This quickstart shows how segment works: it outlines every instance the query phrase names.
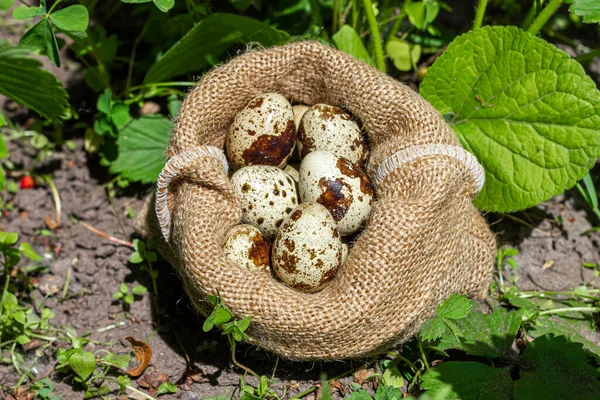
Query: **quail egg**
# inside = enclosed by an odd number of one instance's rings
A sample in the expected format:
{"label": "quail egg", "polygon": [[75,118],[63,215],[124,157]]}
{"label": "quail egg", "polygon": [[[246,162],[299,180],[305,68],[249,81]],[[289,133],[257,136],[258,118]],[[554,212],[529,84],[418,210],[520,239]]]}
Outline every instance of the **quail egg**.
{"label": "quail egg", "polygon": [[295,165],[289,164],[285,166],[283,170],[287,173],[297,182],[299,181],[299,177],[298,164],[293,164]]}
{"label": "quail egg", "polygon": [[279,167],[284,166],[293,153],[296,139],[296,128],[294,122],[294,117],[291,105],[285,97],[275,93],[269,93],[257,97],[251,100],[246,107],[236,114],[226,139],[226,147],[228,159],[233,169],[251,165],[269,165]]}
{"label": "quail egg", "polygon": [[300,157],[303,158],[309,153],[313,151],[328,151],[341,157],[345,157],[353,163],[359,165],[363,165],[366,159],[368,148],[367,143],[358,124],[352,118],[352,117],[341,108],[324,104],[316,104],[308,109],[302,117],[298,131],[298,135],[297,146]]}
{"label": "quail egg", "polygon": [[299,205],[286,219],[278,232],[272,247],[272,264],[275,275],[285,284],[294,289],[304,292],[313,292],[319,290],[334,277],[341,262],[342,254],[342,242],[334,220],[326,208],[317,203],[311,202]]}
{"label": "quail egg", "polygon": [[348,244],[344,243],[342,243],[342,262],[343,264],[346,260],[349,254],[349,248]]}
{"label": "quail egg", "polygon": [[302,202],[316,202],[321,204],[329,210],[337,224],[340,234],[344,236],[352,234],[358,231],[369,215],[374,199],[372,186],[364,172],[357,167],[347,159],[325,151],[317,151],[307,154],[300,166],[299,194]]}
{"label": "quail egg", "polygon": [[269,272],[270,262],[270,241],[264,237],[260,230],[251,225],[245,224],[235,226],[229,231],[226,237],[223,249],[226,256],[232,262],[249,270],[257,270]]}
{"label": "quail egg", "polygon": [[297,128],[299,127],[301,119],[305,113],[310,107],[306,105],[301,104],[292,106],[294,118],[294,122]]}
{"label": "quail egg", "polygon": [[296,185],[292,177],[279,168],[271,166],[249,166],[240,169],[232,175],[231,180],[234,190],[240,200],[242,211],[242,222],[256,227],[268,238],[273,237],[285,219],[299,203],[296,190]]}

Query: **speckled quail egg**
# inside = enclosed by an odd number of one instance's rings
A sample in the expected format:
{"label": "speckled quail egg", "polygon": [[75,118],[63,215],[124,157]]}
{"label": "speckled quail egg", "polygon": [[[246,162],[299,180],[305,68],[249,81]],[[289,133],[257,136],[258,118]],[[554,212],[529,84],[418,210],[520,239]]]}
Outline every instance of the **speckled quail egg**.
{"label": "speckled quail egg", "polygon": [[342,243],[342,262],[343,264],[346,260],[349,254],[349,248],[348,244],[344,243]]}
{"label": "speckled quail egg", "polygon": [[223,247],[224,252],[227,258],[234,263],[249,270],[257,270],[269,272],[270,264],[270,241],[264,237],[260,230],[251,225],[245,224],[234,226],[227,234]]}
{"label": "speckled quail egg", "polygon": [[298,131],[298,137],[297,146],[300,157],[303,158],[309,153],[313,151],[329,151],[341,157],[345,157],[353,163],[359,165],[363,165],[366,159],[368,148],[367,142],[363,136],[360,127],[352,118],[352,117],[341,108],[324,104],[316,104],[306,111],[301,120]]}
{"label": "speckled quail egg", "polygon": [[313,201],[321,204],[329,210],[337,224],[340,234],[344,236],[352,234],[358,231],[369,215],[374,198],[372,186],[365,173],[348,160],[325,151],[316,151],[308,154],[303,160],[300,166],[300,179],[298,184],[301,202],[309,202]]}
{"label": "speckled quail egg", "polygon": [[296,128],[294,122],[294,117],[291,105],[284,96],[274,93],[269,93],[257,97],[251,100],[246,107],[237,113],[230,127],[226,140],[227,155],[231,166],[235,169],[251,165],[269,165],[279,167],[283,167],[293,153],[296,140]]}
{"label": "speckled quail egg", "polygon": [[283,170],[287,173],[297,182],[299,181],[299,171],[298,169],[299,165],[297,164],[289,164],[285,166]]}
{"label": "speckled quail egg", "polygon": [[249,166],[240,169],[233,174],[231,181],[235,192],[240,200],[242,211],[242,222],[256,227],[268,238],[273,237],[285,219],[299,203],[296,190],[296,185],[292,177],[279,168],[271,166]]}
{"label": "speckled quail egg", "polygon": [[272,264],[275,275],[285,284],[294,289],[304,292],[313,292],[319,290],[334,277],[341,262],[342,252],[342,242],[334,220],[326,208],[317,203],[311,202],[299,205],[285,220],[277,234],[272,247]]}
{"label": "speckled quail egg", "polygon": [[299,128],[300,122],[302,118],[305,113],[310,107],[306,105],[301,104],[299,105],[295,105],[292,107],[293,111],[294,121],[295,124],[297,129]]}

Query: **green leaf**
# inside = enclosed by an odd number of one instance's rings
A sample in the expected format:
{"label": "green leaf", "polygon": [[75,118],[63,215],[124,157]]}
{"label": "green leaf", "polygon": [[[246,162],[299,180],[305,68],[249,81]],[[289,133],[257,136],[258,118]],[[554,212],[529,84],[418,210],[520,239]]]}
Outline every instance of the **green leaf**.
{"label": "green leaf", "polygon": [[22,5],[17,7],[13,10],[13,18],[17,20],[23,20],[35,17],[44,15],[46,11],[44,7],[38,6],[40,7],[30,7]]}
{"label": "green leaf", "polygon": [[566,337],[549,334],[536,339],[528,345],[523,354],[521,361],[520,378],[515,384],[515,400],[562,399],[595,400],[600,398],[600,374],[595,368],[588,364],[590,357],[583,349],[581,344],[569,342]]}
{"label": "green leaf", "polygon": [[19,46],[34,51],[38,51],[46,55],[57,67],[61,67],[58,46],[56,38],[50,24],[47,19],[43,19],[25,33],[19,42]]}
{"label": "green leaf", "polygon": [[107,115],[110,115],[112,102],[112,93],[110,89],[111,88],[106,88],[104,92],[98,96],[96,107],[97,107],[97,110]]}
{"label": "green leaf", "polygon": [[170,120],[161,115],[148,115],[132,121],[119,134],[117,141],[118,151],[118,157],[110,167],[110,172],[116,174],[121,173],[123,177],[132,181],[140,181],[144,183],[155,182],[166,161],[164,154],[167,147],[172,124]]}
{"label": "green leaf", "polygon": [[600,358],[600,345],[589,339],[596,333],[589,330],[589,318],[581,317],[567,317],[543,315],[538,318],[534,326],[526,332],[534,338],[551,333],[557,336],[562,335],[566,337],[573,342],[581,343],[584,348]]}
{"label": "green leaf", "polygon": [[241,332],[245,332],[249,326],[251,321],[251,317],[249,316],[248,316],[236,322],[239,329]]}
{"label": "green leaf", "polygon": [[125,303],[130,305],[133,304],[133,303],[135,299],[133,294],[128,294],[124,296],[123,300]]}
{"label": "green leaf", "polygon": [[174,1],[176,0],[153,0],[154,3],[159,10],[166,13],[167,12],[174,6]]}
{"label": "green leaf", "polygon": [[15,1],[16,0],[0,0],[0,10],[6,11],[10,9],[13,5]]}
{"label": "green leaf", "polygon": [[401,71],[409,71],[416,68],[416,63],[420,60],[422,48],[419,44],[411,44],[403,40],[397,39],[388,41],[386,48],[387,55],[392,59],[395,67]]}
{"label": "green leaf", "polygon": [[337,49],[341,50],[353,56],[358,59],[363,61],[372,66],[376,66],[365,47],[360,37],[352,27],[348,25],[344,25],[331,37]]}
{"label": "green leaf", "polygon": [[[510,375],[510,368],[494,368],[481,363],[465,361],[463,362],[445,362],[438,364],[432,369],[427,372],[423,377],[421,388],[428,390],[427,394],[435,396],[439,390],[446,390],[448,384],[452,385],[452,391],[447,395],[446,399],[476,400],[483,399],[506,400],[513,400],[512,394],[514,383]],[[559,398],[557,397],[549,397],[546,399],[553,398]]]}
{"label": "green leaf", "polygon": [[120,283],[119,289],[119,293],[120,292],[124,294],[128,293],[129,289],[129,287],[124,283]]}
{"label": "green leaf", "polygon": [[428,344],[429,347],[442,352],[449,349],[456,349],[465,351],[469,355],[491,358],[506,356],[511,352],[512,345],[520,327],[522,321],[520,312],[513,311],[509,312],[501,308],[497,308],[492,314],[484,314],[479,311],[472,311],[466,318],[449,322],[451,327],[438,342]]}
{"label": "green leaf", "polygon": [[600,2],[597,0],[573,0],[569,10],[575,14],[579,16],[583,17],[583,22],[588,23],[600,23]]}
{"label": "green leaf", "polygon": [[268,46],[286,43],[290,40],[290,36],[285,32],[276,29],[263,22],[247,17],[231,14],[221,14],[217,13],[209,16],[199,22],[181,39],[166,52],[163,57],[153,64],[144,79],[144,83],[158,82],[190,72],[197,71],[213,65],[232,45],[253,42]]}
{"label": "green leaf", "polygon": [[[0,112],[0,127],[2,127],[6,125],[5,117]],[[2,143],[2,146],[6,147],[3,139],[0,139]],[[1,157],[0,158],[7,156],[5,155]]]}
{"label": "green leaf", "polygon": [[18,233],[14,232],[10,232],[0,231],[0,244],[2,244],[6,246],[10,246],[15,244],[18,240],[19,236]]}
{"label": "green leaf", "polygon": [[64,31],[86,31],[89,23],[89,17],[87,8],[82,5],[73,5],[55,12],[54,12],[49,15],[50,20],[55,24],[55,26]]}
{"label": "green leaf", "polygon": [[130,258],[129,262],[133,264],[138,264],[143,262],[144,260],[141,256],[139,252],[138,253],[137,251],[132,253]]}
{"label": "green leaf", "polygon": [[434,316],[426,321],[424,325],[421,328],[419,334],[423,341],[433,341],[441,337],[445,332],[447,328],[446,324],[442,318],[438,316]]}
{"label": "green leaf", "polygon": [[117,299],[117,300],[122,298],[124,297],[124,293],[123,293],[119,291],[113,294],[113,299]]}
{"label": "green leaf", "polygon": [[425,6],[423,2],[407,2],[404,8],[410,22],[416,27],[420,30],[424,30],[426,23]]}
{"label": "green leaf", "polygon": [[111,119],[117,128],[121,129],[123,127],[131,120],[130,110],[129,105],[122,103],[116,103],[111,106],[110,115]]}
{"label": "green leaf", "polygon": [[41,256],[36,252],[35,252],[29,243],[24,242],[20,244],[19,249],[22,253],[24,255],[33,261],[38,262],[40,261],[44,258]]}
{"label": "green leaf", "polygon": [[141,285],[137,285],[132,288],[132,293],[135,294],[143,294],[147,292],[147,288],[145,286]]}
{"label": "green leaf", "polygon": [[465,318],[471,309],[472,303],[465,295],[452,294],[448,299],[444,300],[441,304],[436,307],[436,312],[439,317],[456,320],[460,319]]}
{"label": "green leaf", "polygon": [[18,344],[23,345],[28,343],[32,341],[31,340],[27,335],[23,334],[19,335],[15,339]]}
{"label": "green leaf", "polygon": [[96,366],[96,362],[95,357],[92,353],[85,351],[81,350],[72,354],[69,358],[69,364],[73,370],[83,381],[87,380],[94,370]]}
{"label": "green leaf", "polygon": [[157,392],[157,396],[164,394],[172,393],[176,393],[177,391],[177,386],[172,383],[168,382],[164,382],[158,387]]}
{"label": "green leaf", "polygon": [[203,331],[206,332],[210,331],[214,326],[219,326],[224,324],[231,320],[232,316],[230,312],[226,309],[221,307],[215,307],[215,308],[209,317],[205,321],[203,325]]}
{"label": "green leaf", "polygon": [[600,155],[600,137],[597,128],[600,124],[600,93],[592,79],[588,77],[580,64],[552,45],[515,27],[487,26],[456,38],[429,69],[419,91],[447,120],[457,134],[463,146],[475,155],[484,167],[486,174],[485,186],[474,203],[483,210],[506,212],[525,209],[546,200],[572,186],[585,175]]}
{"label": "green leaf", "polygon": [[400,389],[404,386],[404,380],[400,371],[397,367],[392,367],[385,370],[381,378],[383,385],[388,386],[394,387]]}
{"label": "green leaf", "polygon": [[131,356],[128,354],[120,355],[116,355],[112,353],[107,353],[105,357],[104,356],[104,361],[115,365],[122,369],[127,369],[128,366],[131,359]]}
{"label": "green leaf", "polygon": [[388,386],[384,386],[380,385],[373,397],[376,400],[400,400],[403,398],[402,393],[399,389],[394,387]]}

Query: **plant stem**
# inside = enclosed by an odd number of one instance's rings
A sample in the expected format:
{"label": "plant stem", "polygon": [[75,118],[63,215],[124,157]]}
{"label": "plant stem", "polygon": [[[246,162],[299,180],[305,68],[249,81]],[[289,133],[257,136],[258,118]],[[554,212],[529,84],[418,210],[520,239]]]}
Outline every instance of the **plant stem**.
{"label": "plant stem", "polygon": [[291,400],[297,400],[302,398],[313,392],[318,389],[314,386],[312,386],[312,387],[298,394],[290,399]]}
{"label": "plant stem", "polygon": [[539,316],[544,315],[553,314],[557,314],[571,312],[596,312],[600,311],[600,308],[596,307],[566,307],[564,308],[560,308],[543,311],[538,314]]}
{"label": "plant stem", "polygon": [[133,69],[138,45],[144,36],[152,20],[153,19],[149,18],[144,25],[141,31],[134,41],[131,52],[128,65],[128,71],[126,81],[126,86],[125,93],[126,97],[129,93],[133,74]]}
{"label": "plant stem", "polygon": [[547,5],[540,13],[536,18],[531,25],[527,30],[527,32],[533,35],[537,35],[539,32],[560,6],[564,0],[551,0]]}
{"label": "plant stem", "polygon": [[426,369],[428,372],[430,369],[430,367],[427,360],[420,338],[418,340],[418,347],[423,361]]}
{"label": "plant stem", "polygon": [[523,23],[522,28],[523,30],[528,29],[536,15],[538,8],[542,6],[545,0],[533,0],[533,3]]}
{"label": "plant stem", "polygon": [[132,243],[128,241],[113,237],[91,226],[84,222],[80,221],[79,224],[88,230],[112,242],[117,244],[126,246],[132,248],[134,248],[133,243]]}
{"label": "plant stem", "polygon": [[166,87],[179,86],[192,87],[196,85],[198,83],[194,82],[178,81],[180,82],[163,82],[151,83],[140,85],[134,86],[129,89],[131,91],[148,88],[149,87]]}
{"label": "plant stem", "polygon": [[157,399],[153,397],[144,392],[141,391],[127,384],[126,389],[139,395],[143,397],[148,400],[155,400]]}
{"label": "plant stem", "polygon": [[489,0],[479,0],[477,8],[474,22],[473,26],[473,30],[479,29],[482,25],[483,20],[485,13],[488,1]]}
{"label": "plant stem", "polygon": [[392,26],[389,31],[387,36],[386,43],[388,43],[395,38],[402,24],[407,14],[402,11],[401,11],[396,18]]}
{"label": "plant stem", "polygon": [[324,38],[328,40],[329,38],[324,26],[321,14],[320,6],[317,0],[310,0],[310,4],[312,23],[320,28],[320,35]]}
{"label": "plant stem", "polygon": [[231,350],[231,355],[232,361],[234,365],[248,373],[254,376],[260,380],[260,376],[255,372],[249,368],[243,365],[237,361],[235,356],[236,344],[235,340],[233,338],[229,337],[230,344]]}
{"label": "plant stem", "polygon": [[373,11],[373,6],[371,0],[362,0],[369,27],[370,33],[374,48],[375,56],[375,61],[378,69],[386,74],[386,69],[381,40],[378,24]]}
{"label": "plant stem", "polygon": [[497,254],[497,261],[496,259],[497,265],[500,286],[500,287],[501,292],[504,292],[504,283],[502,271],[503,258],[504,258],[502,251],[498,251]]}
{"label": "plant stem", "polygon": [[583,62],[592,60],[597,57],[600,57],[600,49],[596,49],[584,54],[578,56],[574,58],[575,60],[579,62]]}
{"label": "plant stem", "polygon": [[333,0],[333,6],[332,11],[333,15],[332,28],[332,35],[336,33],[339,29],[340,21],[342,13],[342,5],[341,0]]}
{"label": "plant stem", "polygon": [[61,202],[59,193],[57,189],[50,176],[46,176],[45,179],[51,190],[53,200],[55,204],[56,214],[56,222],[59,226],[61,223]]}
{"label": "plant stem", "polygon": [[359,7],[358,0],[352,0],[352,26],[355,31],[356,31],[358,27],[359,13]]}
{"label": "plant stem", "polygon": [[47,15],[51,14],[57,5],[63,1],[61,0],[57,0],[52,6],[48,12],[47,11]]}

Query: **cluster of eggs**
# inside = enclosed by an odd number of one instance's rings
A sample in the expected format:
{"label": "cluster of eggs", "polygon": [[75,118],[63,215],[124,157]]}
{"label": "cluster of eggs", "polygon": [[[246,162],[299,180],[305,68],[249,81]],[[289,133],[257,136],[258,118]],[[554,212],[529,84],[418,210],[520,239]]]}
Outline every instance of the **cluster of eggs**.
{"label": "cluster of eggs", "polygon": [[[314,292],[323,288],[335,275],[348,253],[348,240],[361,229],[369,215],[374,198],[372,185],[361,168],[366,162],[368,147],[360,126],[343,108],[322,104],[292,106],[286,98],[276,93],[270,93],[253,98],[235,117],[226,138],[227,157],[234,172],[231,181],[242,207],[242,224],[228,231],[223,248],[226,255],[231,261],[249,269],[270,272],[286,285],[303,292]],[[299,166],[293,162],[299,160]]]}

